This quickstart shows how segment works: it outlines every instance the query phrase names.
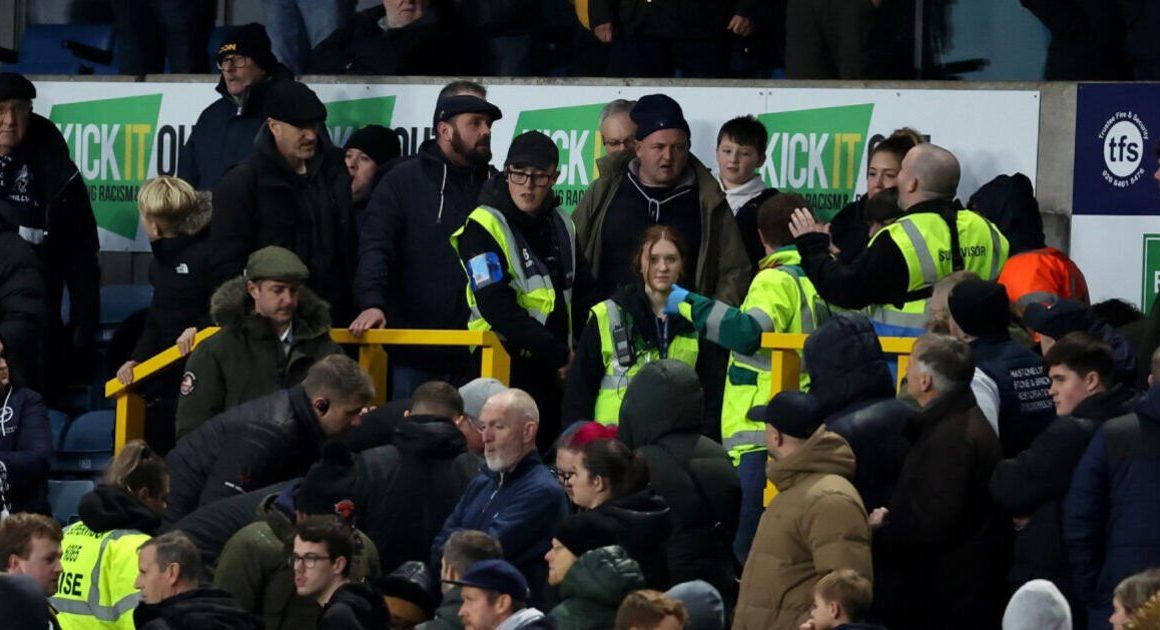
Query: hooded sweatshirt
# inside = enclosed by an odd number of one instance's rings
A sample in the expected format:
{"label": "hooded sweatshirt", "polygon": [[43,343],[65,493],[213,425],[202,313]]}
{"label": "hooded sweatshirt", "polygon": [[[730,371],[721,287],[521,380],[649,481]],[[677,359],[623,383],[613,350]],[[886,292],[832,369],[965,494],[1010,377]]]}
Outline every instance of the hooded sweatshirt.
{"label": "hooded sweatshirt", "polygon": [[672,534],[666,546],[670,583],[680,583],[700,578],[708,582],[730,603],[735,599],[735,574],[731,552],[740,506],[740,482],[728,455],[722,446],[700,434],[703,394],[697,375],[691,367],[673,359],[649,363],[641,370],[627,389],[621,409],[618,437],[626,446],[642,454],[648,462],[652,485],[671,509]]}
{"label": "hooded sweatshirt", "polygon": [[851,481],[855,468],[854,453],[841,436],[819,427],[795,452],[770,461],[767,467],[767,478],[780,490],[763,514],[745,566],[733,626],[735,630],[779,629],[796,630],[808,614],[813,601],[812,590],[818,579],[835,569],[850,568],[867,577],[871,576],[870,530],[865,509]]}
{"label": "hooded sweatshirt", "polygon": [[380,630],[390,627],[391,617],[382,595],[366,584],[348,583],[336,590],[322,610],[318,618],[318,630]]}

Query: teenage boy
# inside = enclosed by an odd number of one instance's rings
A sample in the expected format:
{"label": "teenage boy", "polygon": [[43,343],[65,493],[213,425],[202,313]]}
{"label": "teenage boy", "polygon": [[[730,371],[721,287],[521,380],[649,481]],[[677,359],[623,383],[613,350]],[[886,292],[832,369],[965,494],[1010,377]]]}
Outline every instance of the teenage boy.
{"label": "teenage boy", "polygon": [[862,623],[872,604],[872,583],[852,569],[841,569],[827,574],[816,583],[813,590],[813,605],[808,619],[800,626],[800,630],[852,630],[856,628],[881,628],[877,626]]}
{"label": "teenage boy", "polygon": [[768,133],[764,125],[751,115],[730,119],[721,128],[718,135],[716,152],[719,174],[719,183],[735,216],[742,240],[755,272],[764,253],[757,235],[757,210],[764,201],[778,192],[776,188],[767,188],[757,171],[765,163]]}
{"label": "teenage boy", "polygon": [[322,608],[318,618],[318,630],[326,630],[384,628],[390,625],[390,616],[383,598],[367,586],[350,580],[350,565],[355,552],[352,532],[334,516],[312,516],[296,525],[292,554],[288,560],[294,571],[296,592],[299,596],[314,598]]}

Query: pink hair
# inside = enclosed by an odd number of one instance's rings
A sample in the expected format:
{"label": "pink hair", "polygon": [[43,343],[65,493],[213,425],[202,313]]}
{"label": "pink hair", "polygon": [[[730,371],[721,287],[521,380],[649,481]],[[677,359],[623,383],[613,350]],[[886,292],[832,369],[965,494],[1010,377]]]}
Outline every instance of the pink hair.
{"label": "pink hair", "polygon": [[617,439],[617,425],[606,426],[594,421],[588,422],[578,423],[576,427],[564,432],[557,443],[557,450],[580,451],[588,444],[594,441],[604,439]]}

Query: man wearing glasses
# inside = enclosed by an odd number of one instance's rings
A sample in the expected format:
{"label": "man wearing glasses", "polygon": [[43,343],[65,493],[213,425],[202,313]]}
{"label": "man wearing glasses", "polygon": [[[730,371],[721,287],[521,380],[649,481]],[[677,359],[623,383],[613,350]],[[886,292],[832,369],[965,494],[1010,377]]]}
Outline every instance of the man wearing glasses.
{"label": "man wearing glasses", "polygon": [[263,26],[257,22],[233,27],[217,51],[217,66],[222,75],[215,90],[222,96],[201,112],[182,151],[178,165],[178,175],[199,190],[212,190],[226,170],[245,159],[253,152],[255,136],[266,120],[265,103],[266,91],[275,79],[292,78],[290,71],[277,60],[271,51],[271,43]]}
{"label": "man wearing glasses", "polygon": [[585,312],[576,308],[586,295],[591,281],[576,248],[575,232],[570,218],[558,208],[559,200],[551,191],[558,174],[559,149],[547,135],[531,130],[514,139],[509,149],[503,175],[487,182],[480,194],[479,205],[468,217],[467,221],[451,238],[468,278],[467,304],[470,310],[469,330],[496,330],[512,358],[511,386],[527,391],[538,403],[541,415],[537,444],[543,453],[552,445],[560,431],[561,385],[572,359],[573,322]]}
{"label": "man wearing glasses", "polygon": [[313,599],[322,607],[317,620],[318,630],[339,630],[382,629],[390,626],[390,615],[383,597],[363,583],[351,581],[350,568],[357,544],[348,528],[333,517],[322,516],[305,519],[296,525],[292,552],[288,562],[293,569],[295,589],[299,597]]}

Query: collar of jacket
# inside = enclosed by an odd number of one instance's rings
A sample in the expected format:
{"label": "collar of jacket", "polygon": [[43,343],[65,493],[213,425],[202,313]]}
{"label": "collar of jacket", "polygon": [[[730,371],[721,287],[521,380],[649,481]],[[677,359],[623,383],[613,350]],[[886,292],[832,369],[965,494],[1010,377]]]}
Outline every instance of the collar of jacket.
{"label": "collar of jacket", "polygon": [[969,386],[960,389],[941,394],[920,410],[911,420],[905,429],[906,436],[912,443],[938,423],[953,415],[962,413],[977,405],[975,397]]}
{"label": "collar of jacket", "polygon": [[418,157],[425,166],[441,171],[445,168],[449,178],[453,177],[460,180],[471,181],[475,179],[482,181],[487,179],[495,172],[490,164],[476,165],[460,165],[453,162],[442,152],[436,139],[432,138],[425,141],[419,146]]}
{"label": "collar of jacket", "polygon": [[841,436],[826,429],[825,425],[821,425],[801,446],[798,450],[781,459],[770,459],[766,467],[767,478],[778,488],[779,492],[784,492],[797,484],[806,476],[819,474],[835,474],[853,480],[855,469],[854,455],[849,445]]}
{"label": "collar of jacket", "polygon": [[1137,392],[1121,384],[1116,384],[1110,389],[1090,396],[1082,401],[1075,407],[1070,415],[1077,418],[1089,419],[1102,421],[1130,413],[1138,398]]}
{"label": "collar of jacket", "polygon": [[[213,321],[220,327],[240,330],[245,334],[257,337],[274,336],[274,331],[268,320],[254,313],[253,300],[246,291],[244,278],[239,276],[224,283],[214,291],[210,301],[210,311]],[[330,332],[330,315],[328,305],[304,284],[298,287],[298,305],[293,322],[295,341],[314,339]]]}
{"label": "collar of jacket", "polygon": [[901,213],[899,218],[919,213],[930,212],[938,214],[946,212],[957,212],[963,209],[962,205],[957,200],[949,199],[929,199],[915,204]]}
{"label": "collar of jacket", "polygon": [[255,139],[255,152],[254,157],[259,173],[258,181],[261,186],[276,187],[295,186],[297,182],[314,178],[319,174],[328,158],[328,154],[333,146],[325,129],[324,123],[320,123],[317,137],[315,154],[306,161],[306,174],[299,173],[292,169],[286,159],[278,150],[273,135],[268,126],[261,126]]}
{"label": "collar of jacket", "polygon": [[760,270],[770,269],[785,265],[801,265],[801,257],[795,244],[791,244],[779,248],[762,258],[758,265]]}
{"label": "collar of jacket", "polygon": [[299,384],[288,389],[290,405],[300,437],[308,443],[314,445],[312,452],[319,451],[326,439],[319,425],[318,418],[303,385]]}
{"label": "collar of jacket", "polygon": [[522,228],[536,225],[550,220],[552,211],[562,203],[556,193],[550,190],[540,207],[531,213],[525,212],[517,207],[507,188],[507,176],[501,173],[487,181],[482,188],[479,197],[479,204],[495,207],[500,210],[511,225]]}
{"label": "collar of jacket", "polygon": [[294,524],[291,519],[278,504],[279,494],[271,494],[262,499],[256,510],[254,522],[263,522],[267,524],[276,538],[288,546],[292,546],[294,533]]}
{"label": "collar of jacket", "polygon": [[542,461],[537,451],[533,449],[526,455],[509,471],[493,471],[485,465],[483,470],[488,477],[502,486],[517,481],[527,475],[538,467],[542,465]]}
{"label": "collar of jacket", "polygon": [[[691,155],[685,169],[678,181],[673,186],[654,186],[646,184],[639,177],[640,163],[640,158],[635,158],[628,162],[626,172],[628,178],[642,196],[651,201],[657,201],[662,203],[693,188],[697,182]],[[649,193],[664,191],[663,198],[652,198]]]}

